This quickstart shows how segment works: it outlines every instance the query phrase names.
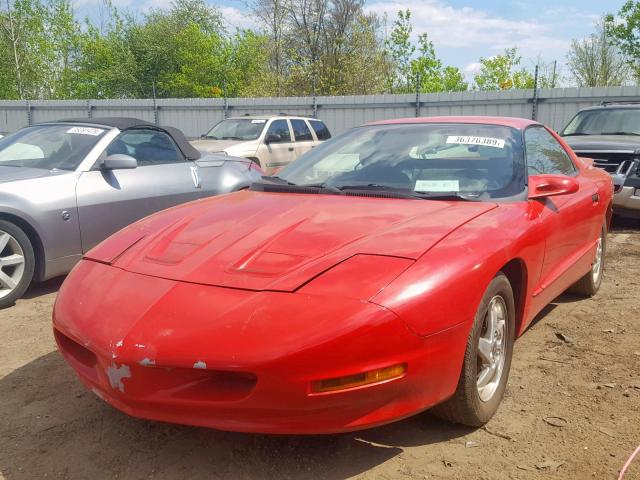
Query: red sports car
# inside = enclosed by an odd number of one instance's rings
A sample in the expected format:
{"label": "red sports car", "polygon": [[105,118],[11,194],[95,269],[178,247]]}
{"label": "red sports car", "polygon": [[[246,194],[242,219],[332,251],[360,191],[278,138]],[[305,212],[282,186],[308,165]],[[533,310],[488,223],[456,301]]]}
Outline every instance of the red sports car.
{"label": "red sports car", "polygon": [[385,121],[358,127],[321,145],[281,171],[278,177],[265,177],[248,190],[180,206],[148,217],[112,236],[86,255],[63,284],[54,311],[54,332],[60,351],[88,388],[114,407],[137,417],[237,431],[273,433],[322,433],[355,430],[396,420],[430,408],[454,422],[477,427],[492,418],[504,394],[515,340],[544,306],[569,287],[586,296],[594,295],[602,282],[605,242],[612,204],[612,177],[576,156],[554,132],[535,122],[514,118],[449,117]]}

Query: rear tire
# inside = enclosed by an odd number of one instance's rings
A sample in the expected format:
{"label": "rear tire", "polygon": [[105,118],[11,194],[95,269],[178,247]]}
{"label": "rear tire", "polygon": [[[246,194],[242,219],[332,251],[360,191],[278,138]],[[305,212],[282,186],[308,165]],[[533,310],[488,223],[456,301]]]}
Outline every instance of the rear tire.
{"label": "rear tire", "polygon": [[515,334],[515,308],[513,292],[509,281],[503,273],[499,273],[490,283],[479,305],[467,343],[462,370],[456,391],[449,400],[433,408],[433,413],[451,422],[474,427],[482,426],[489,421],[496,412],[504,396],[511,364]]}
{"label": "rear tire", "polygon": [[0,219],[0,309],[13,305],[25,292],[33,279],[35,267],[35,257],[33,247],[29,239],[22,229],[10,222]]}
{"label": "rear tire", "polygon": [[598,291],[602,283],[604,273],[606,250],[606,246],[607,228],[605,223],[602,227],[596,250],[595,258],[590,271],[577,282],[569,289],[570,292],[581,296],[590,297],[594,296]]}

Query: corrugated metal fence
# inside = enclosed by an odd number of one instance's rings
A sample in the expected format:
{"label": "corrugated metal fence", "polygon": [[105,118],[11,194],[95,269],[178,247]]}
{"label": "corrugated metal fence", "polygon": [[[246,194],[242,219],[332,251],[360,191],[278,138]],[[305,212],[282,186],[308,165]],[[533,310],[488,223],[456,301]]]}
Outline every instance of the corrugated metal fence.
{"label": "corrugated metal fence", "polygon": [[334,134],[369,121],[384,119],[421,116],[462,115],[493,115],[531,118],[535,115],[537,120],[559,130],[579,109],[606,101],[640,101],[640,87],[626,87],[539,89],[534,100],[534,90],[515,90],[496,92],[457,92],[453,93],[327,97],[238,98],[232,99],[160,99],[156,101],[143,99],[72,101],[0,101],[0,132],[11,132],[33,123],[68,118],[83,118],[116,116],[135,117],[162,125],[179,127],[189,137],[198,137],[225,117],[249,114],[268,114],[287,113],[293,115],[316,116],[325,121]]}

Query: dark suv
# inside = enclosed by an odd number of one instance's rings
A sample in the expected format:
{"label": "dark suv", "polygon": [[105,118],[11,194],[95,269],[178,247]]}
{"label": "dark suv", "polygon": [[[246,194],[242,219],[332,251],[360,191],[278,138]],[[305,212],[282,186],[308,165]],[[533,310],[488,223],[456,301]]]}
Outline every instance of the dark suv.
{"label": "dark suv", "polygon": [[577,113],[560,134],[579,156],[594,159],[595,165],[608,171],[613,177],[615,187],[614,208],[615,213],[627,217],[640,218],[640,103],[632,104],[603,103],[599,106],[587,108]]}

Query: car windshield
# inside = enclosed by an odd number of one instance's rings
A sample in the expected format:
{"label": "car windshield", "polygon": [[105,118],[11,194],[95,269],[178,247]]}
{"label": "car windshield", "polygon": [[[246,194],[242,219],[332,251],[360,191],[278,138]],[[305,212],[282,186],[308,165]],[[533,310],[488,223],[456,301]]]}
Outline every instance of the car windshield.
{"label": "car windshield", "polygon": [[585,135],[640,135],[640,108],[614,108],[609,107],[600,109],[581,111],[576,115],[562,132],[562,136]]}
{"label": "car windshield", "polygon": [[0,140],[0,166],[26,167],[53,170],[75,170],[106,132],[106,129],[95,127],[68,125],[42,125],[25,128]]}
{"label": "car windshield", "polygon": [[254,140],[258,138],[262,132],[266,124],[266,119],[228,119],[219,123],[211,130],[206,134],[206,138],[217,140]]}
{"label": "car windshield", "polygon": [[442,124],[402,124],[371,126],[357,128],[324,143],[288,166],[278,174],[278,180],[301,186],[322,186],[327,189],[346,190],[351,188],[380,190],[391,189],[434,196],[445,195],[462,195],[476,199],[503,198],[521,194],[525,188],[525,165],[521,132],[510,127],[479,124],[446,123]]}

